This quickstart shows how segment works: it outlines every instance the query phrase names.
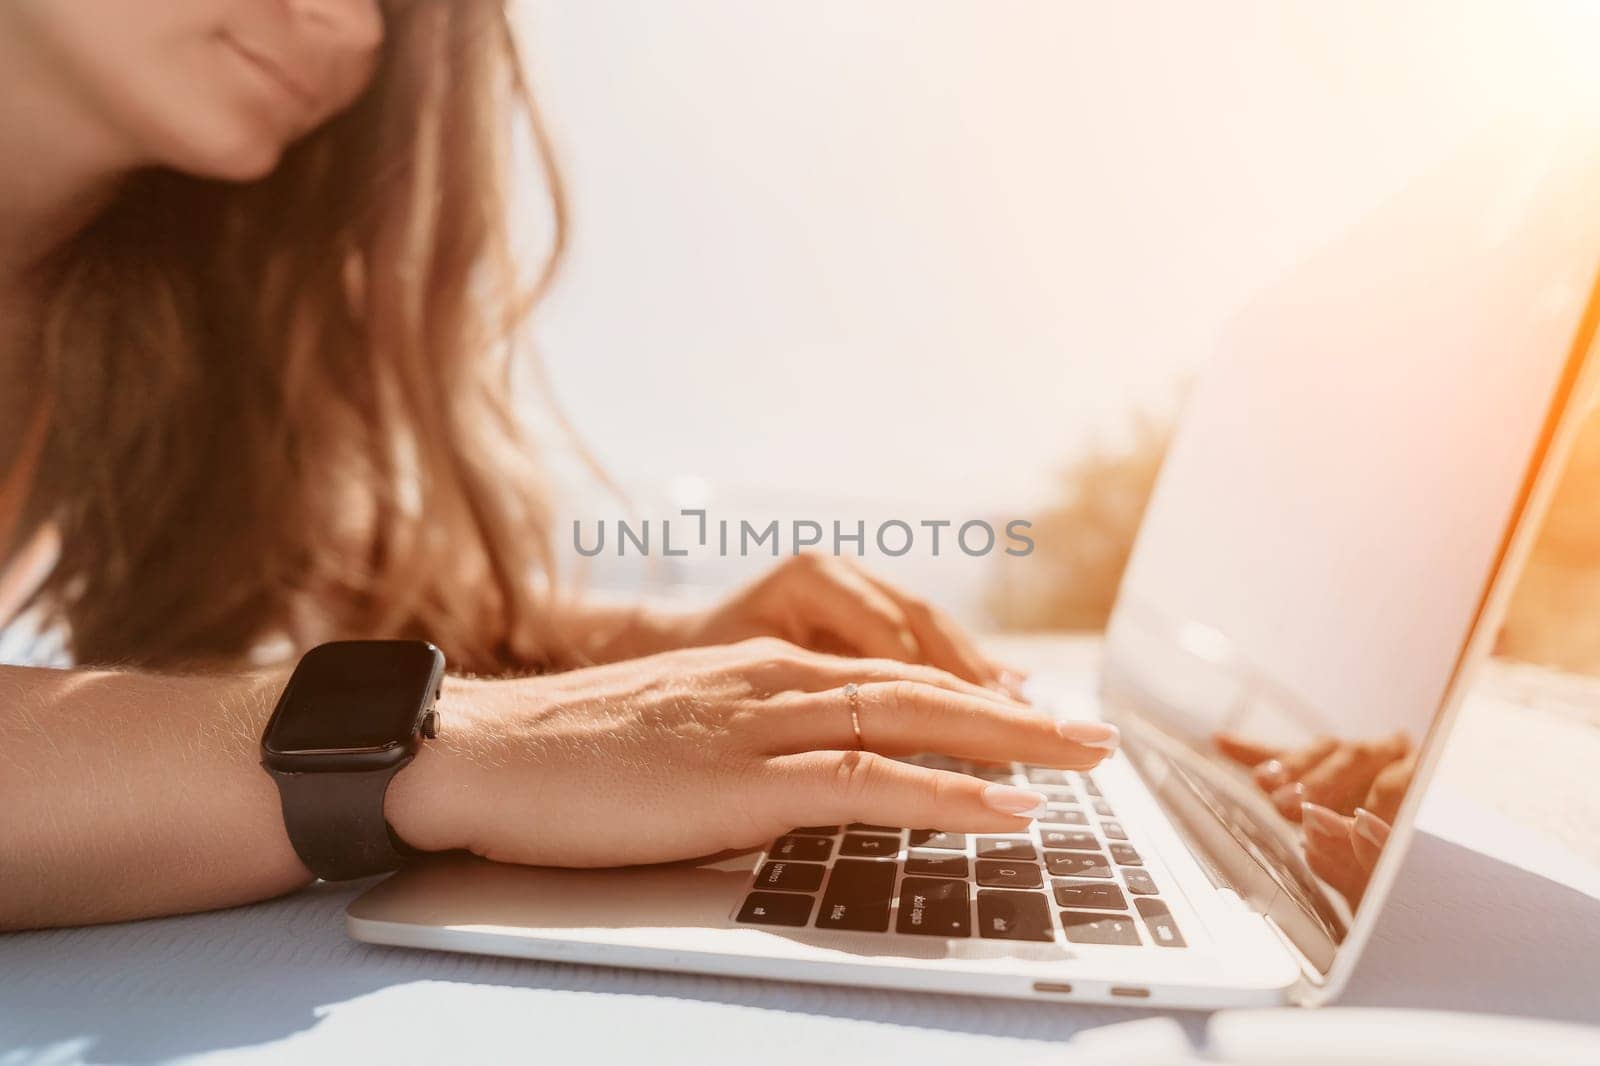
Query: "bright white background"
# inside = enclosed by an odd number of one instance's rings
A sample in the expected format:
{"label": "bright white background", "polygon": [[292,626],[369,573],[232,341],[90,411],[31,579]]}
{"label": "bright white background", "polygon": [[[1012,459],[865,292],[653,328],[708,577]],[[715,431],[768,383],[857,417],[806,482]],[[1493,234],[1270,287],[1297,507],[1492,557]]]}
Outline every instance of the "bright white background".
{"label": "bright white background", "polygon": [[[530,2],[521,16],[531,63],[573,194],[572,252],[561,283],[539,315],[538,331],[557,397],[589,446],[650,514],[695,497],[776,517],[902,513],[904,517],[1026,516],[1051,496],[1054,473],[1081,447],[1116,435],[1136,407],[1164,410],[1229,318],[1254,292],[1446,154],[1489,108],[1515,94],[1553,56],[1594,41],[1600,22],[1583,4],[1339,3],[808,2]],[[956,559],[922,567],[935,595],[966,606],[984,564]],[[590,520],[618,509],[579,496],[569,507]]]}

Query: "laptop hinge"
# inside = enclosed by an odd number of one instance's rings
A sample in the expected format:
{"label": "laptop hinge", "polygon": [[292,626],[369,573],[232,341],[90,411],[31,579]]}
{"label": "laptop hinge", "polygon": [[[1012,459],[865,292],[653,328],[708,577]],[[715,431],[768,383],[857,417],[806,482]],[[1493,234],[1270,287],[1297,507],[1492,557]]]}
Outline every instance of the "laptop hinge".
{"label": "laptop hinge", "polygon": [[[1216,889],[1218,899],[1233,912],[1253,913],[1265,919],[1299,965],[1306,985],[1319,986],[1337,948],[1337,938],[1302,907],[1261,858],[1251,853],[1205,795],[1203,786],[1180,769],[1178,744],[1135,715],[1117,715],[1114,719],[1124,730],[1124,750],[1198,865]],[[1341,923],[1342,915],[1325,915],[1326,922]],[[1248,817],[1241,811],[1235,811],[1234,822]]]}

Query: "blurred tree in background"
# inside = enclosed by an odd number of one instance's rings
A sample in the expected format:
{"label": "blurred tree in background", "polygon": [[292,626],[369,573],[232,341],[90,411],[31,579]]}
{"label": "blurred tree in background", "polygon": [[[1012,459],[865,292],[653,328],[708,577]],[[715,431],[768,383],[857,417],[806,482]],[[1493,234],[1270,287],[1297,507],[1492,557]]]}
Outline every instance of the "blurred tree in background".
{"label": "blurred tree in background", "polygon": [[[986,604],[995,623],[1004,630],[1099,630],[1105,627],[1171,432],[1171,420],[1144,415],[1137,419],[1127,446],[1093,449],[1063,470],[1061,500],[1034,521],[1035,552],[1028,557],[1003,559]],[[1588,416],[1514,597],[1497,645],[1498,654],[1578,672],[1600,674],[1600,408]]]}
{"label": "blurred tree in background", "polygon": [[1169,419],[1142,415],[1134,422],[1130,443],[1119,447],[1094,447],[1062,471],[1062,500],[1033,521],[1034,553],[1024,557],[1004,557],[986,605],[995,622],[1005,630],[1100,630],[1106,624],[1146,506],[1151,495],[1172,428]]}
{"label": "blurred tree in background", "polygon": [[1508,656],[1586,673],[1600,673],[1600,408],[1587,417],[1509,610],[1497,650]]}

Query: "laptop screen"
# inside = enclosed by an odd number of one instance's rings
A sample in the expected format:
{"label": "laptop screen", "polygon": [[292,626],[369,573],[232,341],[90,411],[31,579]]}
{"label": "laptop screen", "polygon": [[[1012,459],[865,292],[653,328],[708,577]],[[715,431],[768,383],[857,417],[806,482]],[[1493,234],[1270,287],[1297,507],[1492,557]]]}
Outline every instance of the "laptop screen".
{"label": "laptop screen", "polygon": [[1124,578],[1108,637],[1103,689],[1108,713],[1124,727],[1129,755],[1223,877],[1277,923],[1324,974],[1367,899],[1391,829],[1415,778],[1416,760],[1450,699],[1474,632],[1488,625],[1490,596],[1503,565],[1560,418],[1578,405],[1573,386],[1594,333],[1596,273],[1600,260],[1600,140],[1593,125],[1523,115],[1493,125],[1251,302],[1223,338],[1213,363],[1194,381]]}

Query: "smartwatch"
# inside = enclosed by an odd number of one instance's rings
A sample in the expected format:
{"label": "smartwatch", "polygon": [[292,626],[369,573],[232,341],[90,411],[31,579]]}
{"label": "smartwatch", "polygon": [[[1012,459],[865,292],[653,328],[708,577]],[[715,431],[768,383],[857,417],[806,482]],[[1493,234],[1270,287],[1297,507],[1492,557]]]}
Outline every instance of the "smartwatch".
{"label": "smartwatch", "polygon": [[346,880],[394,870],[412,853],[395,835],[384,817],[384,797],[391,778],[414,758],[423,740],[437,735],[439,724],[437,705],[445,664],[443,653],[426,641],[336,641],[314,647],[301,659],[279,699],[261,740],[261,763],[278,786],[287,833],[298,856],[315,875],[326,880]]}

